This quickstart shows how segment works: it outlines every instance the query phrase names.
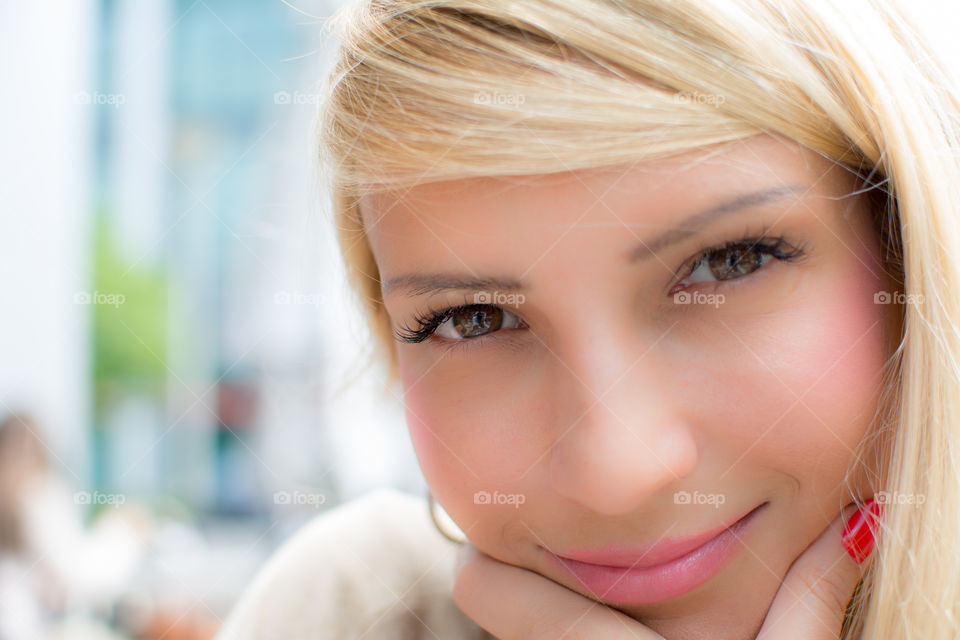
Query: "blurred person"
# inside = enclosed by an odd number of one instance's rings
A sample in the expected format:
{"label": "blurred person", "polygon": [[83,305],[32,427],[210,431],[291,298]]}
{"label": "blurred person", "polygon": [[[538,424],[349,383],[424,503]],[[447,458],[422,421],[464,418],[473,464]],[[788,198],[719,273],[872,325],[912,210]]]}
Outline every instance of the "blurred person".
{"label": "blurred person", "polygon": [[62,612],[65,602],[64,585],[45,563],[34,564],[26,519],[26,497],[32,490],[32,484],[48,470],[47,454],[25,416],[10,416],[0,423],[0,640],[16,640],[41,637],[44,632],[46,611]]}
{"label": "blurred person", "polygon": [[[138,508],[110,509],[89,528],[85,528],[82,506],[91,502],[91,492],[73,492],[54,470],[50,462],[50,452],[41,437],[36,422],[27,414],[12,414],[0,422],[0,640],[36,640],[57,632],[60,622],[73,616],[106,616],[116,598],[126,587],[145,548],[151,526],[150,517]],[[126,502],[121,496],[115,495],[112,502]]]}

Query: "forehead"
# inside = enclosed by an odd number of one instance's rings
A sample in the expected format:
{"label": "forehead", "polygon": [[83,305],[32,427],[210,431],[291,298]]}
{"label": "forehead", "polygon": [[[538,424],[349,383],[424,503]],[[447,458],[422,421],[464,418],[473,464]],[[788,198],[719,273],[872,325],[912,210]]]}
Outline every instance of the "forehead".
{"label": "forehead", "polygon": [[[649,236],[696,211],[705,210],[719,201],[755,189],[794,184],[811,185],[815,191],[839,195],[848,186],[841,171],[816,153],[782,138],[762,134],[733,144],[701,149],[667,158],[647,160],[628,167],[596,169],[516,177],[487,177],[429,183],[365,196],[360,203],[364,225],[383,277],[387,278],[400,271],[446,266],[471,269],[497,249],[493,258],[509,253],[530,256],[529,262],[575,230],[581,241],[599,238],[602,230],[618,230],[626,240]],[[624,233],[628,226],[634,233]]]}

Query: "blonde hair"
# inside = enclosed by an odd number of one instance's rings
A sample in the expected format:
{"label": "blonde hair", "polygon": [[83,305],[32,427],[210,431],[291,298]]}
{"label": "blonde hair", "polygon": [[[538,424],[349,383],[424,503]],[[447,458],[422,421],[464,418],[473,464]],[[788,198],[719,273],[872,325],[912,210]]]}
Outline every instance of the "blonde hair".
{"label": "blonde hair", "polygon": [[883,472],[872,488],[894,495],[925,496],[922,504],[887,503],[877,551],[849,607],[842,638],[960,638],[960,454],[960,338],[956,327],[960,316],[960,172],[958,128],[960,85],[945,54],[926,37],[925,26],[904,4],[890,0],[523,0],[375,0],[348,4],[330,21],[341,44],[325,84],[317,130],[322,171],[330,190],[339,241],[350,282],[367,314],[374,341],[369,357],[385,363],[390,385],[398,380],[395,347],[376,262],[364,230],[358,202],[363,195],[435,181],[485,176],[519,176],[635,163],[766,132],[785,136],[856,173],[878,198],[874,213],[886,264],[910,302],[891,306],[892,340],[879,409],[858,453],[874,456]]}

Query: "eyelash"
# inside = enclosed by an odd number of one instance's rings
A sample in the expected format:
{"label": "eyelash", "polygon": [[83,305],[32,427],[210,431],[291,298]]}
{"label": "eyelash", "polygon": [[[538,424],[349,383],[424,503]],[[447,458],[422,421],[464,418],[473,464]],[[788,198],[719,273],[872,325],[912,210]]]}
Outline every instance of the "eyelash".
{"label": "eyelash", "polygon": [[[806,246],[795,246],[783,235],[767,238],[765,229],[757,236],[748,234],[738,240],[731,240],[718,245],[702,247],[677,273],[687,271],[688,275],[692,274],[702,261],[712,254],[739,248],[745,248],[755,251],[759,254],[767,254],[783,262],[794,262],[804,257],[807,253]],[[418,313],[414,319],[417,328],[402,327],[394,334],[398,341],[408,343],[420,343],[430,338],[440,325],[452,316],[461,311],[481,307],[489,307],[494,305],[473,303]],[[450,348],[458,348],[469,342],[474,347],[497,331],[490,334],[457,340],[444,340],[451,343]],[[713,283],[718,286],[748,278],[751,274]]]}
{"label": "eyelash", "polygon": [[[739,248],[751,249],[760,254],[768,254],[781,261],[789,263],[798,261],[807,255],[807,245],[798,245],[791,242],[783,235],[766,237],[767,230],[765,226],[759,235],[746,234],[740,239],[724,242],[718,245],[705,245],[698,249],[693,258],[680,268],[677,273],[686,272],[688,277],[699,267],[701,262],[712,254]],[[753,272],[744,276],[724,281],[717,281],[714,286],[726,286],[749,277]]]}

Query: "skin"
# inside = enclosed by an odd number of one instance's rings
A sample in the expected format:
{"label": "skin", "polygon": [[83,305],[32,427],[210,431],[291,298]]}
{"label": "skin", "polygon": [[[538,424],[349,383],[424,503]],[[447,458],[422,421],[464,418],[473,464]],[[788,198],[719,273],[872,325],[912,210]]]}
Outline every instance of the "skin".
{"label": "skin", "polygon": [[[616,543],[642,546],[715,528],[769,502],[741,539],[743,547],[712,579],[680,597],[651,604],[604,603],[597,610],[617,611],[672,640],[756,638],[792,565],[834,526],[836,540],[815,558],[820,564],[837,555],[841,509],[856,498],[868,500],[877,470],[865,465],[861,480],[844,481],[877,406],[881,368],[888,353],[891,306],[873,303],[876,291],[892,291],[864,195],[854,195],[854,177],[813,152],[783,138],[763,134],[738,142],[618,169],[576,171],[514,179],[490,177],[432,183],[363,197],[360,209],[383,282],[410,272],[454,272],[467,276],[508,276],[526,281],[521,304],[501,304],[505,326],[482,339],[433,337],[419,344],[396,343],[407,419],[416,454],[432,493],[488,561],[535,578],[584,604],[594,597],[579,581],[548,563],[543,550],[589,549]],[[701,269],[698,283],[683,279],[702,250],[764,231],[769,238],[784,235],[789,248],[803,246],[806,255],[793,262],[770,261],[738,279]],[[696,213],[746,193],[796,184],[805,189],[714,221],[677,244],[631,265],[623,258],[630,250]],[[394,287],[384,297],[394,328],[415,327],[416,313],[476,302],[472,290],[418,296]],[[475,571],[470,589],[457,587],[457,603],[471,616],[470,595],[499,577],[519,586],[516,574]],[[832,585],[849,594],[858,571],[850,559],[820,566],[846,573]],[[676,504],[673,495],[682,490],[723,496],[723,504]],[[721,304],[676,304],[673,292],[724,294]],[[522,496],[523,505],[476,503],[477,491]],[[449,320],[442,335],[456,336]]]}
{"label": "skin", "polygon": [[[601,605],[531,571],[497,561],[467,543],[461,547],[454,589],[454,601],[469,616],[501,640],[554,640],[558,638],[604,640],[630,638],[634,640],[663,639],[653,629],[626,616],[615,608]],[[854,513],[855,505],[850,505],[794,562],[780,586],[757,636],[758,640],[780,640],[786,636],[795,640],[829,640],[838,638],[844,617],[844,610],[866,565],[857,565],[839,546],[841,526]],[[729,637],[735,626],[711,629],[708,636],[693,630],[694,637]],[[531,615],[531,612],[549,612],[545,615]],[[670,638],[681,637],[671,632]]]}

